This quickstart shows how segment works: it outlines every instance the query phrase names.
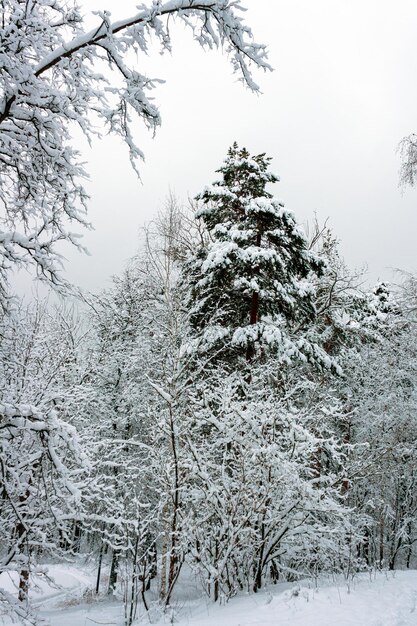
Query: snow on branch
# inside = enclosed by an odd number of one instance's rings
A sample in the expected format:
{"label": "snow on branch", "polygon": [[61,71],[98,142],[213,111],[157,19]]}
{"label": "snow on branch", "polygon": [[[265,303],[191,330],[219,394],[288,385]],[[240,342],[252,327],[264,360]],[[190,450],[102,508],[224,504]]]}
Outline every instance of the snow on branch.
{"label": "snow on branch", "polygon": [[[234,68],[251,89],[258,90],[251,74],[251,65],[269,69],[265,46],[253,43],[251,31],[237,14],[243,7],[235,0],[172,0],[162,4],[159,0],[139,7],[137,14],[112,23],[109,11],[98,12],[98,26],[87,32],[83,31],[83,17],[78,7],[69,8],[62,0],[53,3],[43,0],[23,4],[17,0],[3,0],[3,20],[0,32],[0,205],[3,213],[0,224],[0,300],[5,308],[9,272],[14,267],[35,267],[38,278],[58,288],[68,288],[61,274],[62,258],[57,249],[59,241],[68,241],[82,250],[79,240],[67,225],[89,227],[86,215],[88,196],[81,182],[88,176],[79,153],[72,145],[73,127],[78,126],[89,140],[104,130],[121,136],[128,146],[132,163],[144,156],[135,141],[131,126],[134,117],[140,117],[152,131],[160,124],[159,110],[149,95],[158,81],[140,73],[129,59],[130,51],[147,54],[152,35],[159,41],[163,51],[172,49],[166,21],[170,16],[181,20],[191,27],[195,39],[201,46],[210,48],[222,46],[230,58]],[[99,72],[104,68],[111,69],[105,76]]]}
{"label": "snow on branch", "polygon": [[417,177],[417,134],[412,134],[403,138],[399,145],[398,149],[400,153],[401,160],[400,175],[400,185],[403,187],[409,186],[413,187],[415,185]]}

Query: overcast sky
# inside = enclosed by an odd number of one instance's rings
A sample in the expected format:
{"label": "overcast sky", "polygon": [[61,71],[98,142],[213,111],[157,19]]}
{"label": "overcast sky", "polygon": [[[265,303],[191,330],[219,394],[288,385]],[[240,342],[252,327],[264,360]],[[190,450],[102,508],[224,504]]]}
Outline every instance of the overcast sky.
{"label": "overcast sky", "polygon": [[[233,140],[253,153],[265,152],[273,158],[272,168],[281,178],[274,191],[303,223],[313,219],[315,211],[322,222],[326,219],[341,242],[341,250],[350,267],[368,266],[370,280],[392,278],[390,268],[416,269],[417,190],[401,191],[398,187],[399,157],[395,150],[401,137],[417,130],[417,2],[413,0],[272,0],[241,0],[256,41],[267,44],[273,73],[254,72],[263,94],[254,95],[237,80],[226,57],[220,51],[204,52],[183,27],[173,30],[173,54],[161,56],[157,45],[137,68],[167,82],[154,91],[163,122],[154,139],[139,122],[136,138],[147,159],[140,166],[142,183],[132,173],[125,147],[114,139],[102,140],[84,154],[92,178],[88,188],[91,194],[90,217],[96,229],[83,237],[91,256],[67,252],[67,276],[86,289],[95,290],[107,286],[110,275],[119,273],[138,247],[139,228],[161,208],[170,189],[184,202],[218,177],[215,173]],[[117,14],[106,0],[89,0],[81,3],[88,7],[109,8],[115,17],[135,13],[135,1],[119,1]]]}

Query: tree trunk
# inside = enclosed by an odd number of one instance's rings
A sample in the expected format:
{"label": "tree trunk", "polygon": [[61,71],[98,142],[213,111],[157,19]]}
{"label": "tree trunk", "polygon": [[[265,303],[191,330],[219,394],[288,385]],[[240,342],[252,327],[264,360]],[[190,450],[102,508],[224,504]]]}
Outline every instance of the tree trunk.
{"label": "tree trunk", "polygon": [[18,598],[20,602],[27,602],[28,597],[29,585],[29,567],[25,567],[20,570],[19,577],[19,587]]}
{"label": "tree trunk", "polygon": [[119,551],[113,550],[111,565],[110,571],[109,582],[108,594],[113,594],[115,590],[117,581],[118,572],[119,556]]}
{"label": "tree trunk", "polygon": [[410,567],[412,552],[412,545],[413,545],[411,541],[411,522],[408,522],[407,527],[408,545],[406,561],[406,568],[409,569]]}
{"label": "tree trunk", "polygon": [[160,593],[160,597],[161,601],[165,602],[167,594],[167,578],[168,562],[169,540],[169,525],[167,521],[169,508],[168,504],[165,504],[162,515],[163,523],[164,527],[162,540],[161,553],[161,570]]}
{"label": "tree trunk", "polygon": [[98,594],[99,592],[100,581],[101,575],[102,562],[104,549],[104,546],[103,541],[101,544],[98,562],[97,576],[96,580],[96,584],[95,593]]}
{"label": "tree trunk", "polygon": [[382,569],[384,562],[384,539],[385,531],[384,522],[383,511],[381,514],[380,527],[380,531],[379,535],[380,535],[379,556],[379,565],[380,569]]}
{"label": "tree trunk", "polygon": [[[259,316],[259,293],[256,291],[254,291],[251,296],[250,319],[250,325],[254,325],[257,323]],[[247,347],[246,354],[246,361],[251,362],[255,355],[255,347],[254,343],[249,343]],[[256,238],[256,246],[260,248],[261,242],[261,233],[258,225],[257,233]],[[258,273],[258,271],[255,267],[254,273]]]}
{"label": "tree trunk", "polygon": [[[28,598],[29,584],[29,576],[30,572],[29,567],[29,554],[27,553],[24,565],[21,568],[19,574],[19,587],[18,598],[20,602],[27,602]],[[23,553],[23,548],[25,541],[25,537],[27,540],[27,528],[24,519],[26,514],[22,513],[20,519],[16,525],[17,543],[20,552]],[[19,500],[20,504],[25,504],[29,498],[30,492],[29,487],[32,481],[30,477],[28,488],[25,493],[19,496]]]}
{"label": "tree trunk", "polygon": [[75,520],[74,522],[73,535],[73,539],[72,548],[75,552],[79,553],[80,551],[81,545],[81,537],[82,533],[81,524],[79,520]]}
{"label": "tree trunk", "polygon": [[170,403],[169,411],[170,445],[174,463],[174,478],[173,501],[173,507],[170,534],[170,549],[167,592],[166,594],[165,605],[168,607],[173,589],[178,577],[181,566],[177,549],[178,535],[178,515],[180,503],[179,500],[179,466],[177,450],[177,439],[175,431],[173,409]]}
{"label": "tree trunk", "polygon": [[363,548],[363,558],[364,558],[367,565],[369,566],[371,565],[370,558],[370,531],[368,527],[365,527],[364,531]]}

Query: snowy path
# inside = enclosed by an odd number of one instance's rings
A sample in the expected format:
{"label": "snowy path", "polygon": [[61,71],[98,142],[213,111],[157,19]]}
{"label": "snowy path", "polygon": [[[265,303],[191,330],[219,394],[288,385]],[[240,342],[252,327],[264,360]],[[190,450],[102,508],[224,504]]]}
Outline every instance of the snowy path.
{"label": "snowy path", "polygon": [[[32,604],[37,607],[46,608],[51,605],[55,605],[66,600],[81,600],[84,592],[92,587],[92,577],[84,570],[74,565],[66,564],[51,564],[46,566],[48,575],[53,580],[52,584],[46,576],[38,575],[34,580],[35,585],[31,586],[30,595]],[[16,573],[9,574],[5,573],[0,576],[0,586],[8,592],[16,595],[18,581]]]}
{"label": "snowy path", "polygon": [[55,606],[59,603],[81,600],[85,591],[91,588],[92,584],[91,578],[85,574],[78,568],[67,566],[62,567],[53,565],[48,568],[50,574],[59,588],[55,589],[48,586],[46,592],[41,589],[38,593],[34,592],[32,596],[36,598],[32,603],[38,608],[46,609],[49,606]]}

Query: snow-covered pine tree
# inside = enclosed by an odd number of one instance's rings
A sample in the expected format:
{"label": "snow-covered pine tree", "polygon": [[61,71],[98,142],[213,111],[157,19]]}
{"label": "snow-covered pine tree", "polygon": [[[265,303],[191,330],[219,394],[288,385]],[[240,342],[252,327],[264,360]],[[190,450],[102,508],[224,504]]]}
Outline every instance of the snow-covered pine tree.
{"label": "snow-covered pine tree", "polygon": [[[184,271],[192,339],[198,362],[205,361],[204,377],[190,373],[189,398],[190,423],[185,441],[191,453],[188,481],[192,488],[183,495],[191,513],[186,520],[194,563],[214,599],[231,596],[240,588],[259,590],[266,579],[274,580],[290,571],[304,574],[315,568],[326,568],[336,560],[342,564],[347,527],[339,522],[345,518],[338,477],[332,473],[344,463],[343,442],[337,443],[330,428],[322,433],[316,428],[329,406],[313,407],[296,401],[309,387],[310,380],[301,388],[313,366],[335,364],[333,357],[327,354],[315,323],[318,279],[324,265],[319,254],[309,249],[306,237],[289,211],[267,191],[267,185],[279,179],[269,171],[270,159],[263,154],[252,156],[234,143],[220,171],[222,178],[197,196],[201,204],[197,214],[202,220],[210,238],[208,245],[203,245],[189,258]],[[329,461],[317,476],[315,461],[324,449]],[[341,541],[324,545],[323,537],[335,534]],[[284,385],[289,371],[298,373]],[[247,377],[242,370],[248,363],[251,370]],[[295,463],[298,448],[299,466]],[[339,408],[332,402],[332,411]]]}
{"label": "snow-covered pine tree", "polygon": [[198,337],[199,349],[205,352],[220,350],[227,359],[245,356],[248,362],[273,348],[282,361],[291,362],[296,358],[315,360],[321,351],[304,340],[298,341],[290,337],[289,326],[307,318],[313,318],[315,311],[312,297],[313,289],[309,277],[321,272],[321,263],[316,255],[308,250],[306,238],[296,222],[293,213],[288,210],[266,190],[266,186],[279,180],[269,169],[270,158],[262,154],[251,156],[248,151],[233,143],[222,166],[218,171],[223,177],[196,197],[202,202],[195,216],[202,219],[211,237],[211,242],[207,248],[200,248],[189,261],[186,273],[191,288],[188,297],[191,310],[191,324]]}

